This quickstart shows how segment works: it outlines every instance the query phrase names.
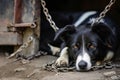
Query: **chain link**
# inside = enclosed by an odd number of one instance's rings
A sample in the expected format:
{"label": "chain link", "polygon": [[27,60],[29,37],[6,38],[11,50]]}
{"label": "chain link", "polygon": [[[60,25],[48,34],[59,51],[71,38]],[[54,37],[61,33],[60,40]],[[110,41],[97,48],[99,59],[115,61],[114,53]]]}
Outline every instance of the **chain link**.
{"label": "chain link", "polygon": [[[75,66],[63,67],[58,67],[55,65],[55,61],[54,61],[50,63],[48,63],[46,64],[41,67],[43,69],[48,71],[57,72],[63,72],[76,71],[76,70]],[[118,64],[110,62],[105,62],[105,63],[100,65],[92,66],[91,70],[94,71],[102,69],[107,69],[120,68],[120,64]]]}
{"label": "chain link", "polygon": [[[49,22],[51,27],[56,31],[59,29],[56,25],[54,21],[52,19],[51,15],[49,13],[48,9],[46,8],[46,4],[45,0],[41,0],[41,4],[43,8],[43,11],[46,17],[46,18]],[[111,9],[111,7],[115,2],[117,0],[110,0],[109,4],[106,6],[104,10],[100,13],[99,17],[95,19],[95,21],[91,24],[93,25],[95,23],[99,23],[101,19],[105,17],[107,12]]]}
{"label": "chain link", "polygon": [[41,0],[41,4],[43,8],[43,11],[46,17],[46,18],[50,24],[50,25],[54,30],[55,32],[59,29],[56,25],[54,21],[53,21],[51,16],[47,8],[46,7],[46,2],[43,0]]}
{"label": "chain link", "polygon": [[11,54],[8,58],[11,58],[17,54],[21,52],[28,47],[33,40],[34,39],[33,36],[30,36],[27,41],[27,42],[22,45],[18,48],[18,50]]}
{"label": "chain link", "polygon": [[105,17],[107,12],[111,9],[111,7],[115,2],[117,0],[110,0],[109,4],[106,6],[104,10],[100,13],[99,17],[95,19],[95,21],[91,24],[93,25],[95,23],[99,23],[101,19]]}

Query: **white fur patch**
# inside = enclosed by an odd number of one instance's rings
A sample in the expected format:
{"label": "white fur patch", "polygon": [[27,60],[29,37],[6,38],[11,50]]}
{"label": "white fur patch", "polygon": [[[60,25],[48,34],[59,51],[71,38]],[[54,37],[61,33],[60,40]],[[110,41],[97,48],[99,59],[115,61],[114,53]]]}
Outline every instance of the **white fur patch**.
{"label": "white fur patch", "polygon": [[56,61],[56,65],[59,66],[68,66],[69,64],[68,51],[67,52],[68,48],[69,47],[64,47],[66,48],[63,48],[60,54],[60,56]]}
{"label": "white fur patch", "polygon": [[[91,18],[88,23],[92,23],[92,26],[95,22],[96,18]],[[99,23],[105,23],[104,19],[100,19]]]}
{"label": "white fur patch", "polygon": [[53,55],[56,55],[56,53],[60,52],[60,48],[53,46],[49,44],[47,45],[49,46],[51,50]]}
{"label": "white fur patch", "polygon": [[105,58],[104,57],[104,61],[108,61],[112,59],[114,55],[115,54],[111,51],[108,51],[108,52]]}
{"label": "white fur patch", "polygon": [[60,56],[62,56],[67,57],[68,55],[68,50],[67,52],[68,47],[64,47],[66,48],[63,48],[60,54]]}
{"label": "white fur patch", "polygon": [[91,68],[92,65],[90,60],[91,60],[89,55],[87,54],[89,53],[83,53],[83,55],[79,55],[77,58],[76,63],[76,69],[78,70],[82,70],[78,67],[80,66],[78,65],[81,60],[82,62],[82,60],[86,62],[87,63],[87,67],[86,70],[92,69]]}
{"label": "white fur patch", "polygon": [[92,12],[87,12],[82,15],[77,21],[74,25],[74,26],[78,26],[89,17],[92,15],[96,14],[96,11],[90,11]]}
{"label": "white fur patch", "polygon": [[85,61],[87,64],[86,70],[87,70],[91,69],[91,65],[92,66],[90,57],[86,51],[85,52],[85,47],[84,36],[82,36],[82,40],[83,44],[82,53],[79,54],[76,61],[76,68],[77,70],[81,70],[79,67],[79,62],[81,61]]}

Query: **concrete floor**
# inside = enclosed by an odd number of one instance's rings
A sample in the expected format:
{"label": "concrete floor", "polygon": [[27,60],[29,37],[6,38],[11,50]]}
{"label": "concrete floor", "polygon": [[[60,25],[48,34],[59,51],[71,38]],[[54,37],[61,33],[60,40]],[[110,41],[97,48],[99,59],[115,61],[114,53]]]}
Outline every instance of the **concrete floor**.
{"label": "concrete floor", "polygon": [[10,59],[8,59],[3,55],[1,56],[0,57],[0,80],[120,80],[120,78],[116,78],[115,79],[116,74],[118,77],[118,75],[119,74],[115,73],[113,77],[115,78],[113,78],[109,77],[105,77],[104,74],[105,73],[110,72],[112,71],[117,72],[119,71],[120,73],[120,70],[118,69],[100,70],[95,71],[83,72],[56,72],[58,73],[54,72],[46,71],[39,68],[47,63],[52,62],[54,60],[56,60],[56,57],[52,56],[42,56],[36,59],[32,60],[31,61],[26,63],[22,60],[18,61],[13,61],[15,60],[14,58]]}

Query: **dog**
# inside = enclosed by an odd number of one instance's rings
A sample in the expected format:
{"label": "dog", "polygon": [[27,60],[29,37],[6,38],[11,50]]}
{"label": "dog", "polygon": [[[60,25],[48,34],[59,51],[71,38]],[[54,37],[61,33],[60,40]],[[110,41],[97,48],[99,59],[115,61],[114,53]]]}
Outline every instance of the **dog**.
{"label": "dog", "polygon": [[55,41],[60,40],[62,41],[59,48],[50,44],[47,45],[49,46],[51,51],[54,55],[57,53],[59,53],[59,57],[56,61],[56,66],[60,67],[65,66],[69,66],[71,62],[75,62],[75,66],[77,71],[87,71],[91,70],[92,66],[99,65],[103,63],[104,62],[109,61],[113,59],[117,53],[117,50],[119,50],[120,42],[120,28],[110,19],[106,17],[102,18],[99,22],[95,23],[94,22],[95,20],[99,15],[100,14],[95,11],[89,11],[91,12],[86,12],[79,16],[78,20],[74,23],[69,25],[67,25],[64,27],[59,29],[56,33],[54,39]]}

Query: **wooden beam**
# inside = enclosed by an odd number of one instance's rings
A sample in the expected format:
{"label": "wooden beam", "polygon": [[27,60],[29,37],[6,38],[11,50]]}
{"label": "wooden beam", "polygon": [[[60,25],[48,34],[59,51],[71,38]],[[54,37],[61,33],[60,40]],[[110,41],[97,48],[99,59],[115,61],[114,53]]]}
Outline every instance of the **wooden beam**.
{"label": "wooden beam", "polygon": [[21,45],[22,43],[22,36],[16,32],[0,32],[0,45]]}

